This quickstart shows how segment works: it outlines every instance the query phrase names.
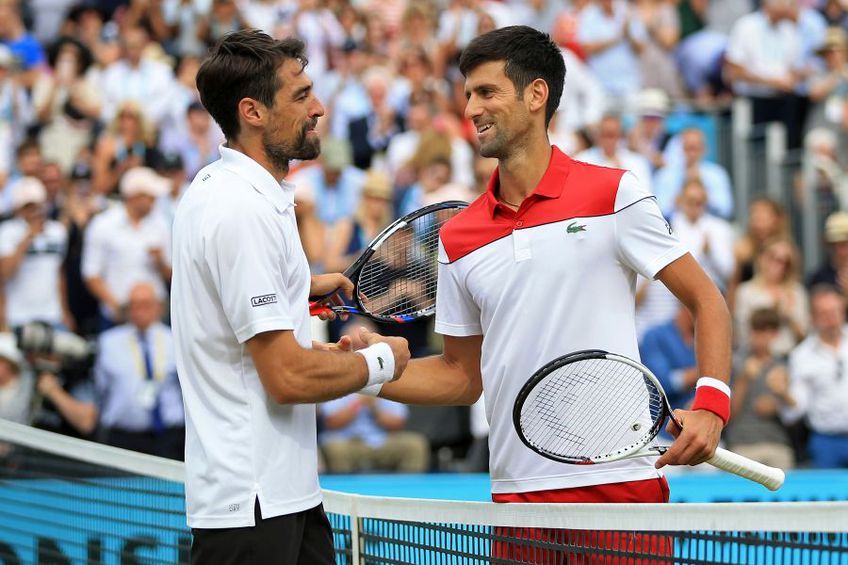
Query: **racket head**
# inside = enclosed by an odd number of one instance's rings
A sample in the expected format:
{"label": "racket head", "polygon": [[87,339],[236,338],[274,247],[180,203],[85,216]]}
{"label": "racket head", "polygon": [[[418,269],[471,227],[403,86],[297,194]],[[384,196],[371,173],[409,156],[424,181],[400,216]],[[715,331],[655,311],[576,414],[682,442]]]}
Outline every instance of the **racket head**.
{"label": "racket head", "polygon": [[661,430],[671,411],[665,394],[658,380],[646,367],[630,359],[601,350],[583,350],[559,357],[537,370],[522,387],[514,403],[513,424],[520,439],[528,448],[549,459],[570,464],[594,464],[622,459],[648,445]]}
{"label": "racket head", "polygon": [[412,212],[395,221],[382,231],[369,245],[360,257],[345,273],[354,283],[354,303],[360,313],[378,321],[394,323],[404,323],[434,315],[438,269],[438,251],[439,231],[444,224],[469,205],[462,201],[447,201],[427,206]]}

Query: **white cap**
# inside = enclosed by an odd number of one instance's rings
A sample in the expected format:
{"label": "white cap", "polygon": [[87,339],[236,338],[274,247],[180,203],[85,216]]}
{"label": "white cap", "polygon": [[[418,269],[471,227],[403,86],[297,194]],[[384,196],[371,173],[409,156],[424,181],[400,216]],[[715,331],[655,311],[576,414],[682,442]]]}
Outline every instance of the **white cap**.
{"label": "white cap", "polygon": [[637,103],[639,115],[644,116],[651,116],[664,117],[669,111],[671,107],[668,95],[661,89],[651,88],[641,91],[637,96]]}
{"label": "white cap", "polygon": [[34,177],[24,177],[14,182],[11,188],[12,194],[11,200],[13,209],[17,210],[29,204],[44,204],[47,200],[47,193],[46,189],[41,181]]}
{"label": "white cap", "polygon": [[16,345],[16,341],[12,333],[0,333],[0,358],[8,360],[15,366],[15,370],[19,372],[23,360],[22,355]]}
{"label": "white cap", "polygon": [[125,172],[120,181],[120,193],[125,197],[129,197],[143,194],[155,197],[161,196],[167,194],[170,190],[170,180],[159,175],[153,169],[146,167],[135,167]]}

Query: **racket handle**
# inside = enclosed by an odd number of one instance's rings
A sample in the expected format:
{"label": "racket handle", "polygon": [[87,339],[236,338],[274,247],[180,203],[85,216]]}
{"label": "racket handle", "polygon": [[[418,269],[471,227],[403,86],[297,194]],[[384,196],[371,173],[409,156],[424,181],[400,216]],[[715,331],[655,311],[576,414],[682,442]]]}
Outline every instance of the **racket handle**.
{"label": "racket handle", "polygon": [[759,462],[722,448],[717,448],[714,456],[707,461],[710,465],[761,484],[770,490],[775,491],[781,487],[785,479],[785,474],[783,470],[765,465]]}
{"label": "racket handle", "polygon": [[309,310],[310,316],[317,316],[323,313],[328,313],[332,312],[332,309],[321,303],[317,301],[309,302]]}

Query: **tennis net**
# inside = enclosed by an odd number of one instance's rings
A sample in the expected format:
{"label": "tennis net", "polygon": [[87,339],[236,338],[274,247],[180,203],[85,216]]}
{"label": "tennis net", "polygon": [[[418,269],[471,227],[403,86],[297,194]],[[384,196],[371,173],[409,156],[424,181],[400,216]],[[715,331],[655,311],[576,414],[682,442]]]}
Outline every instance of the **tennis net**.
{"label": "tennis net", "polygon": [[[848,506],[847,502],[641,505],[523,505],[370,497],[324,491],[324,503],[333,528],[337,564],[485,565],[514,563],[647,565],[651,564],[797,564],[848,565]],[[37,564],[188,563],[191,532],[185,525],[182,464],[0,421],[0,562],[6,565]]]}

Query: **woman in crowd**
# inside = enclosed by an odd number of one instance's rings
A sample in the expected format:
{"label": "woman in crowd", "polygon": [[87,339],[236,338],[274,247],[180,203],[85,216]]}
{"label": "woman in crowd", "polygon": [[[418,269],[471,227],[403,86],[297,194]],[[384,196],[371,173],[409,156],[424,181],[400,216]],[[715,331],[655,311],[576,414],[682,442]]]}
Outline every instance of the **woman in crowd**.
{"label": "woman in crowd", "polygon": [[115,117],[108,129],[97,142],[92,165],[92,187],[95,192],[102,194],[108,194],[114,191],[123,173],[130,168],[141,166],[154,167],[158,164],[159,153],[156,147],[156,131],[146,120],[139,105],[131,100],[121,104]]}
{"label": "woman in crowd", "polygon": [[767,241],[755,260],[754,277],[739,286],[734,307],[736,346],[743,346],[748,343],[751,316],[754,311],[761,308],[774,308],[779,313],[781,326],[772,344],[772,350],[775,355],[787,355],[798,342],[805,337],[809,324],[809,313],[807,292],[800,280],[800,263],[798,251],[792,242],[785,238],[777,238]]}

